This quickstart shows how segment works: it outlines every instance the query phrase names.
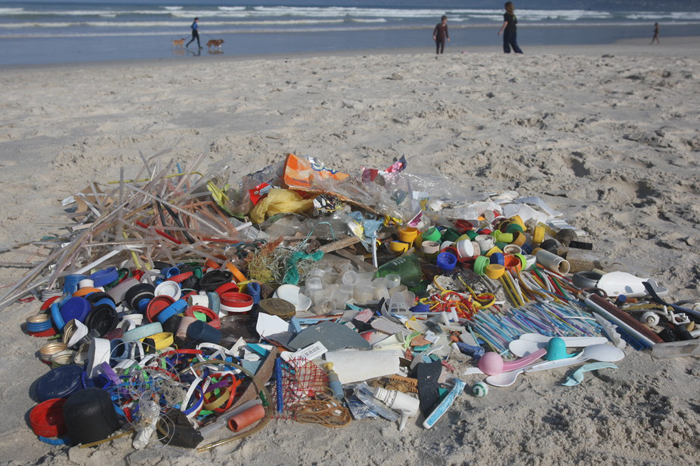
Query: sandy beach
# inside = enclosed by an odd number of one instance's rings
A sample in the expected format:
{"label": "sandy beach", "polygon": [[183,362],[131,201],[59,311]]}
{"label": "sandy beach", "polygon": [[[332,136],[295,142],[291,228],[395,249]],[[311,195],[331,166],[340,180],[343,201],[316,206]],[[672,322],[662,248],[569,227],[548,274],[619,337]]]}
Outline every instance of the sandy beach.
{"label": "sandy beach", "polygon": [[[595,254],[613,259],[640,275],[652,277],[670,290],[669,300],[700,302],[700,51],[697,38],[662,39],[657,47],[643,39],[602,46],[523,46],[526,56],[503,55],[497,47],[460,49],[448,45],[446,54],[436,59],[432,48],[256,58],[218,57],[186,61],[128,62],[0,68],[0,184],[0,248],[59,232],[68,224],[60,200],[84,188],[88,182],[118,180],[120,166],[128,177],[135,175],[145,157],[170,149],[161,160],[192,160],[204,152],[207,165],[224,160],[233,168],[234,180],[282,159],[289,152],[318,158],[334,169],[355,173],[362,167],[384,168],[405,155],[411,173],[440,173],[473,192],[517,191],[522,196],[541,196],[573,225],[587,231]],[[561,387],[563,372],[537,373],[506,389],[492,389],[484,399],[464,395],[434,429],[424,430],[415,420],[401,433],[389,422],[364,420],[339,430],[275,420],[258,435],[204,454],[155,445],[137,453],[126,438],[92,449],[52,447],[38,441],[27,425],[28,411],[36,404],[29,396],[31,384],[47,370],[35,355],[43,340],[24,335],[20,324],[39,307],[37,302],[12,305],[2,311],[0,382],[0,464],[108,464],[328,464],[550,464],[683,465],[700,463],[700,361],[690,358],[658,360],[629,348],[618,370],[591,375],[579,387]],[[1,267],[0,286],[7,288],[26,271],[23,267]]]}

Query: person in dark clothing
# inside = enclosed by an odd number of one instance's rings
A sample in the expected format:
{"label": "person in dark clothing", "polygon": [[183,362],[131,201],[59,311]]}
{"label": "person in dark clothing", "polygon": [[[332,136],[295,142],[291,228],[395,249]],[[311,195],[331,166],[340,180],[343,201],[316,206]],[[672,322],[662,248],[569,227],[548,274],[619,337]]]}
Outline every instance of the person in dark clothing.
{"label": "person in dark clothing", "polygon": [[449,37],[447,22],[447,16],[443,15],[441,19],[441,22],[437,24],[433,32],[433,39],[436,44],[436,54],[440,54],[444,53],[445,42],[450,40]]}
{"label": "person in dark clothing", "polygon": [[517,18],[514,12],[515,8],[512,2],[506,2],[504,6],[506,12],[504,15],[504,22],[498,33],[499,37],[503,33],[503,45],[504,53],[511,53],[511,47],[516,54],[522,54],[523,52],[517,44]]}
{"label": "person in dark clothing", "polygon": [[654,26],[654,34],[651,42],[650,45],[654,43],[655,41],[659,44],[660,44],[659,35],[659,25],[657,21]]}
{"label": "person in dark clothing", "polygon": [[194,20],[191,26],[192,32],[192,38],[186,45],[187,48],[196,38],[199,49],[202,49],[200,42],[198,30],[198,18],[194,18]]}

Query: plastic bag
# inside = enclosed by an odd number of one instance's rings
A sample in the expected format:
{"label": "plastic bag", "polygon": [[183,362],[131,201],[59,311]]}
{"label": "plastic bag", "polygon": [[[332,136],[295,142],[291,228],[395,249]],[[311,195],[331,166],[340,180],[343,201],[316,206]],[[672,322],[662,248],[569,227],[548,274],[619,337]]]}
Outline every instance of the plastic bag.
{"label": "plastic bag", "polygon": [[251,210],[249,214],[252,222],[258,224],[263,222],[265,218],[280,213],[298,213],[313,209],[313,199],[305,199],[298,193],[290,190],[282,189],[272,189],[267,196],[258,202]]}

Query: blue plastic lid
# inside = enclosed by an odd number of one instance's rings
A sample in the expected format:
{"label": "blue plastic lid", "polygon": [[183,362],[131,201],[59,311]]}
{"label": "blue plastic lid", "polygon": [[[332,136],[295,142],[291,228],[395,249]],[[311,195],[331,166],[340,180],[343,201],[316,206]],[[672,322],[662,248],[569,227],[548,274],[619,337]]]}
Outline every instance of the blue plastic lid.
{"label": "blue plastic lid", "polygon": [[119,277],[118,271],[116,267],[110,267],[101,270],[94,273],[89,277],[94,283],[94,287],[102,287],[111,283],[115,282]]}
{"label": "blue plastic lid", "polygon": [[64,302],[60,309],[61,316],[64,322],[68,322],[73,319],[84,322],[92,307],[89,301],[82,297],[72,297]]}
{"label": "blue plastic lid", "polygon": [[38,379],[36,386],[36,397],[41,402],[54,398],[66,398],[83,388],[82,377],[83,371],[78,365],[72,364],[56,367]]}

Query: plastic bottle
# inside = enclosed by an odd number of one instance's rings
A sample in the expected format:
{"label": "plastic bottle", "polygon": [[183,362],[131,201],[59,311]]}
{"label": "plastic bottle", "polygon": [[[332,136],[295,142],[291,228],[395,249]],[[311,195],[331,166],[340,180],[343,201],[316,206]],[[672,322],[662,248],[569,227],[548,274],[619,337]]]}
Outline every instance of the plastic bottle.
{"label": "plastic bottle", "polygon": [[374,396],[391,408],[401,413],[401,418],[399,426],[399,431],[402,431],[405,427],[408,418],[417,415],[420,403],[419,400],[401,392],[393,390],[388,390],[376,386]]}
{"label": "plastic bottle", "polygon": [[343,387],[339,380],[337,373],[333,369],[333,363],[326,363],[325,367],[328,372],[329,386],[331,389],[335,398],[339,400],[344,399],[344,392]]}
{"label": "plastic bottle", "polygon": [[392,274],[400,275],[402,283],[409,287],[416,286],[420,281],[422,277],[422,271],[420,263],[420,258],[414,254],[402,256],[392,260],[381,266],[376,273],[376,277],[383,277]]}

